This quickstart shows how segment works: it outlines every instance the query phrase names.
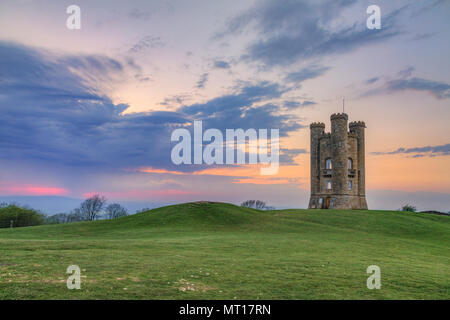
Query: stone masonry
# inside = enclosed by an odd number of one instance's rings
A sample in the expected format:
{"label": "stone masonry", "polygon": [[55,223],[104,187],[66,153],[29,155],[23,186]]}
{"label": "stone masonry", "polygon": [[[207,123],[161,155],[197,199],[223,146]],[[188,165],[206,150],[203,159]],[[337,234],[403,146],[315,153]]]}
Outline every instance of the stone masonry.
{"label": "stone masonry", "polygon": [[365,142],[364,135],[365,123],[361,121],[348,123],[348,115],[344,113],[340,113],[331,115],[331,133],[325,133],[325,123],[312,123],[310,126],[311,183],[311,196],[309,204],[309,208],[328,209],[368,209],[365,194]]}

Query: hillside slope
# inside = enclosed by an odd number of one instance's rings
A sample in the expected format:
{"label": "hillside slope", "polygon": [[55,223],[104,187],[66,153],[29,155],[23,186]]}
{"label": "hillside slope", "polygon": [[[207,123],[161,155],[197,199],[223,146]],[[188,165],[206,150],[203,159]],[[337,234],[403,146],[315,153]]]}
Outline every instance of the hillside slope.
{"label": "hillside slope", "polygon": [[[202,203],[198,202],[165,207],[111,221],[101,221],[0,230],[0,298],[52,298],[185,299],[279,299],[369,299],[450,298],[450,217],[427,214],[381,211],[298,210],[259,211],[222,203]],[[66,289],[66,268],[73,263],[83,270],[82,290]],[[366,268],[370,265],[379,265],[382,275],[382,290],[368,290],[366,286]]]}

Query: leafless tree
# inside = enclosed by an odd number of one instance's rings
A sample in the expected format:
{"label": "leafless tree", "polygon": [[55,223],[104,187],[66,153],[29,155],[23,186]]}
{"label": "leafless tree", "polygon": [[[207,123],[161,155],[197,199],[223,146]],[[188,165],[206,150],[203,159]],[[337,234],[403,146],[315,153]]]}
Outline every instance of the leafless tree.
{"label": "leafless tree", "polygon": [[86,218],[81,212],[80,208],[77,208],[75,209],[67,215],[66,223],[67,221],[67,223],[83,221],[87,219]]}
{"label": "leafless tree", "polygon": [[246,200],[248,201],[244,201],[241,205],[243,207],[252,208],[256,209],[263,210],[266,208],[266,203],[262,201],[258,200]]}
{"label": "leafless tree", "polygon": [[126,209],[119,204],[115,203],[108,205],[105,210],[106,211],[106,215],[108,219],[113,219],[123,217],[128,215],[128,213]]}
{"label": "leafless tree", "polygon": [[84,201],[80,206],[80,212],[83,217],[87,220],[91,221],[96,220],[100,213],[104,207],[106,202],[106,198],[97,194],[95,194],[89,198]]}

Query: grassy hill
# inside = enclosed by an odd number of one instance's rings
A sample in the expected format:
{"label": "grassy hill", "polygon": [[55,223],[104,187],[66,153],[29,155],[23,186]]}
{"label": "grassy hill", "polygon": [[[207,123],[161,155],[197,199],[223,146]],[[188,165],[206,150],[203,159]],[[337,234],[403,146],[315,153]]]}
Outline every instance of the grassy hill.
{"label": "grassy hill", "polygon": [[[10,229],[0,229],[0,299],[326,299],[450,299],[450,217],[426,214],[383,211],[307,210],[287,210],[259,211],[222,203],[188,203],[165,207],[115,220]],[[66,286],[66,268],[73,263],[82,269],[82,290],[68,290]],[[381,290],[368,290],[366,286],[366,267],[377,264],[381,269]]]}

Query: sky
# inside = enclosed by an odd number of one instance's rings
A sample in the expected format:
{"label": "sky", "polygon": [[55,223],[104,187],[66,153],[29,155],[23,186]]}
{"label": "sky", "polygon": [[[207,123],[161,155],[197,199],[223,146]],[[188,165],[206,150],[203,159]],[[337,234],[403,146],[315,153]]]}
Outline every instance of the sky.
{"label": "sky", "polygon": [[[95,193],[103,194],[111,201],[128,201],[170,203],[204,200],[238,203],[248,199],[260,199],[275,207],[306,207],[309,199],[309,123],[324,122],[328,131],[330,115],[342,111],[342,96],[350,121],[364,121],[366,125],[366,185],[368,206],[372,209],[397,209],[408,202],[422,209],[450,211],[450,41],[450,0],[412,1],[298,0],[222,1],[191,0],[187,1],[14,1],[2,0],[0,9],[0,197],[31,196],[81,199]],[[223,132],[228,128],[280,129],[280,167],[277,175],[260,175],[260,165],[175,165],[171,160],[171,133],[177,128],[191,128],[194,120],[202,120],[204,129],[215,128]],[[366,8],[374,4],[381,8],[381,29],[368,30]],[[66,8],[74,4],[81,8],[81,29],[68,29]]]}

